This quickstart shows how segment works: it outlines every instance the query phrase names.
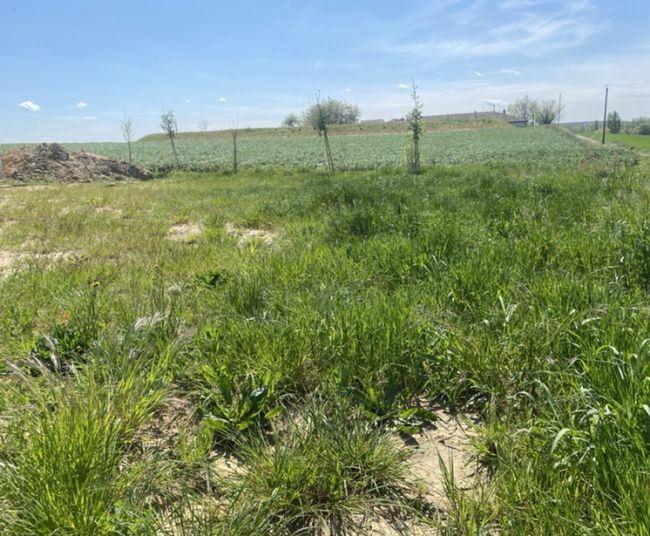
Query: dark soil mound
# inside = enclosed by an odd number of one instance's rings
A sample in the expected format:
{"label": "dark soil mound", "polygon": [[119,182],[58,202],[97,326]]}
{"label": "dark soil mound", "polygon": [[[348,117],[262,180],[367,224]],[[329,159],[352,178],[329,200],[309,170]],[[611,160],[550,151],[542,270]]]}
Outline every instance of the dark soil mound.
{"label": "dark soil mound", "polygon": [[23,146],[8,152],[2,158],[5,179],[23,181],[53,180],[63,182],[121,181],[129,180],[147,180],[152,178],[151,173],[145,169],[116,159],[103,157],[83,151],[76,153],[71,153],[59,144],[42,144],[31,146]]}

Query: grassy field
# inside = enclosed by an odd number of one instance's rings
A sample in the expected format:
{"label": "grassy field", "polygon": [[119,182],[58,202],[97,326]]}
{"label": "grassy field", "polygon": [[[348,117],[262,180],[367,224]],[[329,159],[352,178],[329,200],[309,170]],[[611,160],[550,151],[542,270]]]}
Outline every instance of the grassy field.
{"label": "grassy field", "polygon": [[[458,155],[458,165],[429,167],[417,177],[391,169],[324,174],[287,169],[246,170],[238,175],[180,172],[147,183],[28,186],[0,188],[0,373],[0,534],[148,535],[359,534],[377,521],[381,535],[404,523],[423,534],[648,534],[650,530],[650,357],[648,353],[650,268],[649,187],[646,174],[610,152],[599,153],[551,129],[504,130],[499,134],[450,133],[455,143],[426,141],[431,151]],[[462,470],[441,457],[442,498],[413,476],[423,429],[438,426],[435,418],[456,413],[472,418],[472,455],[482,469],[462,486],[456,479]],[[350,162],[392,163],[377,148],[357,139]],[[482,156],[490,165],[470,165]]]}
{"label": "grassy field", "polygon": [[[632,148],[647,154],[650,150],[650,136],[635,134],[626,134],[622,133],[618,134],[612,134],[607,132],[606,137],[606,141],[609,147],[616,146]],[[595,132],[591,131],[583,134],[600,143],[602,138],[601,132]]]}
{"label": "grassy field", "polygon": [[[597,161],[618,161],[631,158],[622,149],[612,148],[605,151],[595,148],[585,149],[584,145],[567,132],[544,127],[522,129],[504,127],[466,130],[436,131],[427,132],[421,143],[423,165],[489,164],[519,166],[528,168],[560,165],[585,166]],[[315,133],[283,137],[281,128],[276,135],[242,136],[238,143],[240,167],[249,168],[283,168],[291,170],[326,169],[322,141]],[[331,135],[331,144],[336,166],[339,170],[368,170],[380,167],[393,167],[404,165],[404,153],[408,140],[405,133]],[[226,171],[232,168],[232,141],[225,137],[212,138],[208,135],[195,139],[179,139],[177,143],[181,167],[189,171]],[[155,171],[168,171],[174,164],[170,145],[167,140],[136,142],[133,147],[134,161]],[[127,159],[127,145],[118,143],[68,144],[71,150],[84,149],[101,155]],[[8,150],[11,146],[0,146],[0,152]]]}
{"label": "grassy field", "polygon": [[650,136],[634,134],[608,134],[607,139],[612,142],[622,145],[633,147],[645,152],[650,152]]}

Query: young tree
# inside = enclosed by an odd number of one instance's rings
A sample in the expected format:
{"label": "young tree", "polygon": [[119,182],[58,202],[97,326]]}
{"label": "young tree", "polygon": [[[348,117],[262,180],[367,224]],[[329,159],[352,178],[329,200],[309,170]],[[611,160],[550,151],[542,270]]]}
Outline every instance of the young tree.
{"label": "young tree", "polygon": [[210,123],[206,120],[200,120],[198,123],[199,130],[204,133],[206,132]]}
{"label": "young tree", "polygon": [[360,116],[360,111],[358,106],[330,98],[324,101],[319,101],[305,111],[303,119],[303,124],[312,126],[315,129],[319,129],[319,125],[322,119],[326,125],[356,123]]}
{"label": "young tree", "polygon": [[282,126],[292,128],[299,126],[300,122],[300,121],[299,117],[295,114],[293,113],[289,113],[284,119],[282,123]]}
{"label": "young tree", "polygon": [[614,111],[608,114],[607,124],[610,134],[619,134],[621,130],[621,120],[620,116],[617,111]]}
{"label": "young tree", "polygon": [[542,125],[548,125],[553,124],[561,110],[556,100],[548,99],[550,100],[545,100],[539,103],[535,103],[535,116],[536,122]]}
{"label": "young tree", "polygon": [[126,114],[125,111],[124,117],[120,124],[122,135],[128,146],[128,151],[129,163],[132,163],[132,148],[131,144],[133,135],[135,131],[132,120],[131,116]]}
{"label": "young tree", "polygon": [[170,110],[167,112],[162,114],[161,119],[161,127],[163,131],[169,138],[171,143],[176,167],[179,168],[179,161],[175,145],[175,136],[178,130],[177,123],[175,116],[172,110]]}
{"label": "young tree", "polygon": [[334,163],[328,136],[328,127],[330,118],[324,106],[320,99],[320,93],[317,93],[316,100],[316,104],[309,109],[316,114],[309,121],[305,120],[305,124],[310,124],[313,128],[319,132],[319,136],[322,136],[324,140],[327,163],[329,170],[332,175],[335,173]]}
{"label": "young tree", "polygon": [[412,95],[413,107],[407,116],[407,124],[411,134],[411,146],[408,158],[408,169],[410,173],[419,174],[421,170],[420,159],[420,148],[419,144],[421,136],[423,132],[422,125],[422,106],[417,93],[417,86],[413,80],[412,87]]}
{"label": "young tree", "polygon": [[515,100],[508,108],[509,113],[527,122],[529,122],[534,119],[537,108],[537,102],[526,95],[524,98]]}

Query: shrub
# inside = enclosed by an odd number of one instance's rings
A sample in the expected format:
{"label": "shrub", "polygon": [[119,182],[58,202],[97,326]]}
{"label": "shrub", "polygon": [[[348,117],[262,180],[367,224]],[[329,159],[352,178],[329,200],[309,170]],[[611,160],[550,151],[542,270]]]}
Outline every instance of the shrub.
{"label": "shrub", "polygon": [[650,135],[650,122],[640,125],[637,129],[637,134],[642,135]]}

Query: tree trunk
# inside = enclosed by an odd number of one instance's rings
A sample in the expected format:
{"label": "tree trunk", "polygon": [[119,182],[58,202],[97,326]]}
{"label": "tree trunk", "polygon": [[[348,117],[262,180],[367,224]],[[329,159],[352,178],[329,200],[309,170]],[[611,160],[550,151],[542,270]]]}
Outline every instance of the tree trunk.
{"label": "tree trunk", "polygon": [[419,174],[421,170],[420,159],[419,137],[417,135],[413,140],[413,171],[415,174]]}
{"label": "tree trunk", "polygon": [[332,175],[335,173],[333,158],[330,147],[327,129],[324,129],[323,132],[325,146],[326,150],[326,154],[329,170]]}
{"label": "tree trunk", "polygon": [[174,138],[172,137],[170,137],[170,139],[173,151],[175,163],[176,168],[179,168],[179,161],[175,145]]}
{"label": "tree trunk", "polygon": [[235,175],[238,171],[238,162],[237,141],[237,136],[233,134],[233,171]]}

